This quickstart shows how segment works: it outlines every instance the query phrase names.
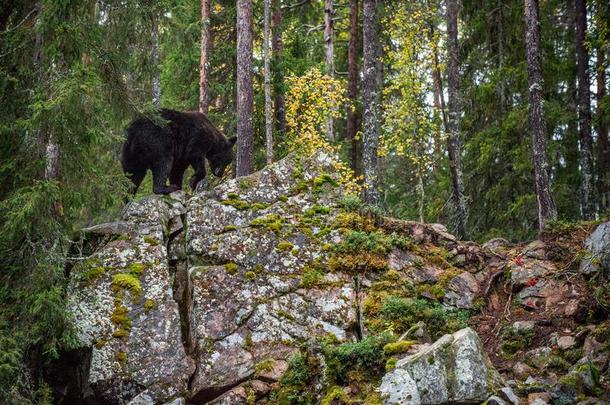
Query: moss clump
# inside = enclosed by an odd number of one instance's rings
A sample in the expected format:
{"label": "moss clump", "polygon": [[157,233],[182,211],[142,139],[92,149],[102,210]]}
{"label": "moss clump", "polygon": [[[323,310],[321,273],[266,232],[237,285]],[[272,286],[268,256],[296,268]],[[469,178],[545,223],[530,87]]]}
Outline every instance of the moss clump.
{"label": "moss clump", "polygon": [[106,339],[100,338],[101,339],[97,339],[94,344],[95,348],[99,350],[103,348],[106,345],[107,341]]}
{"label": "moss clump", "polygon": [[368,376],[376,376],[380,374],[385,367],[385,359],[383,347],[392,341],[392,336],[388,333],[369,336],[360,341],[346,343],[336,346],[328,346],[324,347],[324,351],[327,362],[327,376],[331,377],[331,380],[343,385],[350,383],[350,375],[355,372]]}
{"label": "moss clump", "polygon": [[345,404],[350,403],[350,398],[345,392],[342,387],[338,386],[331,386],[328,390],[325,396],[321,400],[320,405],[329,405],[337,403]]}
{"label": "moss clump", "polygon": [[399,342],[394,342],[386,344],[383,348],[384,354],[387,356],[404,353],[408,351],[411,346],[416,343],[413,341],[397,341]]}
{"label": "moss clump", "polygon": [[247,210],[251,208],[251,204],[246,201],[237,199],[227,199],[229,200],[225,200],[221,201],[222,204],[227,206],[231,206],[240,211]]}
{"label": "moss clump", "polygon": [[398,360],[398,359],[393,357],[389,359],[388,359],[385,366],[385,371],[388,372],[389,372],[395,369],[396,368],[396,364]]}
{"label": "moss clump", "polygon": [[127,268],[130,274],[134,276],[138,276],[143,275],[146,268],[146,265],[142,263],[131,263]]}
{"label": "moss clump", "polygon": [[237,226],[233,225],[228,225],[223,228],[223,232],[228,232],[237,230]]}
{"label": "moss clump", "polygon": [[288,197],[284,195],[282,195],[278,197],[278,200],[282,202],[286,202],[288,201]]}
{"label": "moss clump", "polygon": [[144,304],[144,309],[146,313],[156,308],[157,306],[154,300],[150,299],[146,299],[145,303]]}
{"label": "moss clump", "polygon": [[301,193],[307,190],[308,188],[308,182],[305,180],[299,180],[290,190],[290,194],[293,195]]}
{"label": "moss clump", "polygon": [[358,254],[348,253],[344,254],[334,255],[328,260],[328,266],[331,271],[339,272],[340,271],[347,272],[353,274],[368,272],[382,272],[386,270],[388,264],[387,259],[384,255],[374,254],[367,252],[363,252]]}
{"label": "moss clump", "polygon": [[111,322],[119,328],[129,331],[131,328],[132,322],[128,315],[128,309],[120,303],[115,302],[115,306],[111,315]]}
{"label": "moss clump", "polygon": [[272,359],[267,359],[255,365],[255,375],[259,375],[263,373],[270,372],[273,370],[274,360]]}
{"label": "moss clump", "polygon": [[142,292],[142,288],[139,279],[132,274],[120,273],[113,275],[112,286],[112,291],[117,292],[122,290],[126,290],[131,292],[132,296],[138,298]]}
{"label": "moss clump", "polygon": [[304,273],[301,279],[301,286],[305,288],[311,288],[319,284],[319,282],[323,279],[324,275],[320,270],[316,269],[310,269]]}
{"label": "moss clump", "polygon": [[84,272],[83,278],[88,281],[92,281],[104,274],[107,270],[107,267],[101,266],[96,266]]}
{"label": "moss clump", "polygon": [[358,231],[371,232],[375,230],[373,222],[368,218],[364,217],[359,214],[355,212],[341,212],[337,214],[332,225],[333,228],[342,230],[346,232],[353,231]]}
{"label": "moss clump", "polygon": [[301,353],[296,354],[288,360],[289,367],[282,377],[279,385],[270,396],[270,403],[281,404],[314,404],[313,395],[308,391],[311,381],[315,375],[315,364],[313,360]]}
{"label": "moss clump", "polygon": [[329,174],[328,173],[324,173],[319,176],[313,179],[313,188],[314,192],[320,192],[323,188],[325,185],[329,185],[333,187],[334,187],[338,186],[338,182]]}
{"label": "moss clump", "polygon": [[227,192],[227,199],[230,200],[237,200],[239,199],[239,195],[237,193],[233,192],[229,192],[228,194]]}
{"label": "moss clump", "polygon": [[246,177],[246,178],[241,179],[239,183],[239,186],[241,190],[246,190],[250,188],[254,185],[254,183],[253,179],[249,178]]}
{"label": "moss clump", "polygon": [[235,263],[231,262],[224,265],[226,272],[232,275],[236,274],[236,273],[238,269],[238,265]]}
{"label": "moss clump", "polygon": [[117,351],[115,354],[115,358],[123,367],[127,362],[127,353],[123,351]]}
{"label": "moss clump", "polygon": [[279,251],[288,251],[292,250],[294,246],[291,242],[286,241],[282,241],[278,243],[276,250]]}
{"label": "moss clump", "polygon": [[253,271],[258,274],[262,273],[265,270],[263,265],[259,263],[254,266]]}
{"label": "moss clump", "polygon": [[244,278],[249,281],[251,281],[255,279],[256,277],[256,273],[253,271],[248,271],[244,274]]}
{"label": "moss clump", "polygon": [[319,205],[315,205],[305,210],[304,215],[307,217],[312,217],[315,215],[326,215],[330,213],[331,209],[330,207],[323,206]]}
{"label": "moss clump", "polygon": [[263,203],[255,203],[251,205],[252,210],[261,210],[265,209],[269,207],[269,204]]}
{"label": "moss clump", "polygon": [[340,201],[339,206],[349,212],[354,212],[360,209],[361,208],[363,203],[359,196],[352,194],[348,194],[344,196],[343,196],[341,200]]}
{"label": "moss clump", "polygon": [[504,354],[511,356],[520,351],[525,349],[529,347],[535,332],[532,330],[518,330],[512,327],[505,327],[502,333],[502,342],[500,346],[501,349]]}
{"label": "moss clump", "polygon": [[144,236],[143,238],[144,242],[150,245],[155,246],[159,245],[159,243],[155,238],[148,236]]}
{"label": "moss clump", "polygon": [[120,328],[114,331],[112,335],[115,338],[124,338],[128,337],[129,333],[127,330]]}
{"label": "moss clump", "polygon": [[265,228],[279,235],[285,222],[285,220],[276,214],[269,214],[267,216],[255,219],[250,222],[250,227]]}

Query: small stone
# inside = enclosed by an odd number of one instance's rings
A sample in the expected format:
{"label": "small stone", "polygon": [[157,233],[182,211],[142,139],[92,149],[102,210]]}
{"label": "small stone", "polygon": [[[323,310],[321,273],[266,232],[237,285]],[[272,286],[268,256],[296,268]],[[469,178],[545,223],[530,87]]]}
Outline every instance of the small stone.
{"label": "small stone", "polygon": [[528,396],[528,404],[531,405],[547,405],[551,403],[551,398],[549,393],[545,392],[538,392],[534,393],[530,393]]}
{"label": "small stone", "polygon": [[403,369],[396,369],[384,376],[380,388],[381,395],[384,405],[420,405],[421,402],[417,386],[407,370]]}
{"label": "small stone", "polygon": [[514,375],[518,378],[518,379],[523,380],[527,378],[532,374],[532,370],[529,366],[524,363],[520,362],[516,362],[518,363],[515,363],[512,370]]}
{"label": "small stone", "polygon": [[549,361],[549,357],[552,351],[550,347],[540,347],[529,351],[525,354],[525,358],[535,367],[539,369],[543,369],[548,365]]}
{"label": "small stone", "polygon": [[575,299],[571,299],[566,305],[564,309],[564,313],[567,317],[571,317],[575,315],[577,313],[579,301]]}
{"label": "small stone", "polygon": [[563,336],[558,339],[557,343],[558,347],[562,350],[567,350],[575,346],[576,342],[575,338],[572,336]]}
{"label": "small stone", "polygon": [[504,400],[497,396],[493,395],[494,396],[489,397],[486,402],[487,405],[507,405],[507,404]]}
{"label": "small stone", "polygon": [[535,321],[515,321],[512,326],[518,332],[528,332],[534,330],[535,326]]}
{"label": "small stone", "polygon": [[500,396],[513,405],[520,405],[520,401],[519,399],[512,389],[513,388],[507,387],[503,387],[500,391]]}

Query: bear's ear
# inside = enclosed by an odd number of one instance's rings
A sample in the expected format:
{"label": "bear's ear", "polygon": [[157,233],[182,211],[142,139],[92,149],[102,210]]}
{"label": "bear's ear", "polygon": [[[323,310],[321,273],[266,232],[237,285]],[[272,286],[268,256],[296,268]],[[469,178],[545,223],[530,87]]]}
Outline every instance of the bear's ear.
{"label": "bear's ear", "polygon": [[229,143],[229,147],[233,147],[236,143],[237,141],[237,137],[233,136],[235,137],[232,137],[228,139]]}

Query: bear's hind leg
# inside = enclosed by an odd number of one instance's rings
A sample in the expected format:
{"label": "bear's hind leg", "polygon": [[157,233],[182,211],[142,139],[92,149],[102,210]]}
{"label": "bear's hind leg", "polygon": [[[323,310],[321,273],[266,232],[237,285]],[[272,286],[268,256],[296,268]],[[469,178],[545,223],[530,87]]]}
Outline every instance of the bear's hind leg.
{"label": "bear's hind leg", "polygon": [[167,159],[160,161],[152,168],[153,178],[153,192],[156,194],[168,194],[179,189],[177,186],[173,185],[167,186],[166,184],[169,175],[171,171],[172,163],[172,159]]}
{"label": "bear's hind leg", "polygon": [[146,174],[146,170],[141,170],[143,171],[130,172],[126,172],[127,177],[131,180],[132,184],[130,188],[130,194],[135,195]]}

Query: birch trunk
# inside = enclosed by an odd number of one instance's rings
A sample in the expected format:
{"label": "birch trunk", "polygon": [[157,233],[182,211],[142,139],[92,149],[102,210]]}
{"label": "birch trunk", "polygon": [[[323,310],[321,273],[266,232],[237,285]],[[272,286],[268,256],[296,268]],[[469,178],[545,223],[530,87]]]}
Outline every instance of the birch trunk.
{"label": "birch trunk", "polygon": [[273,0],[272,31],[272,52],[274,71],[274,104],[275,118],[279,132],[282,134],[286,134],[285,100],[283,85],[283,74],[281,66],[282,52],[282,21],[281,0]]}
{"label": "birch trunk", "polygon": [[252,81],[253,45],[253,19],[252,0],[237,0],[237,139],[236,177],[252,174],[253,170],[253,85]]}
{"label": "birch trunk", "polygon": [[273,161],[273,135],[272,131],[273,125],[273,115],[271,99],[271,82],[270,59],[269,45],[270,37],[270,28],[271,0],[264,0],[264,40],[263,47],[264,69],[264,81],[265,103],[265,123],[266,145],[266,158],[267,164],[271,164]]}
{"label": "birch trunk", "polygon": [[463,176],[461,158],[461,142],[459,130],[460,110],[459,89],[459,59],[458,36],[457,22],[458,18],[458,5],[457,0],[447,0],[447,49],[448,57],[447,70],[448,92],[448,117],[447,121],[448,143],[448,150],[452,183],[452,196],[455,212],[455,232],[457,237],[462,238],[466,237],[465,225],[467,220],[467,206],[464,191]]}
{"label": "birch trunk", "polygon": [[378,151],[380,128],[379,102],[380,102],[377,55],[377,5],[375,0],[364,0],[363,5],[363,55],[364,79],[363,96],[364,106],[363,139],[363,150],[364,194],[364,201],[369,204],[378,205],[380,201],[378,186],[378,176],[379,172]]}
{"label": "birch trunk", "polygon": [[594,215],[593,184],[593,160],[591,126],[590,86],[589,75],[589,58],[585,43],[587,19],[586,14],[586,0],[575,0],[576,36],[577,69],[578,87],[578,105],[580,148],[581,188],[581,209],[583,219],[592,219]]}
{"label": "birch trunk", "polygon": [[209,64],[210,38],[210,0],[201,0],[201,23],[200,46],[200,59],[199,70],[200,74],[199,79],[199,110],[201,113],[208,114],[209,108]]}
{"label": "birch trunk", "polygon": [[538,208],[539,230],[542,231],[549,220],[555,219],[557,214],[554,201],[553,201],[549,176],[549,166],[546,153],[546,122],[544,117],[542,92],[543,84],[541,71],[539,25],[539,17],[538,0],[525,0],[525,15],[527,27],[526,41],[529,93],[529,118],[532,142],[533,161]]}
{"label": "birch trunk", "polygon": [[159,39],[158,16],[154,15],[152,19],[152,53],[151,57],[152,61],[153,69],[152,86],[151,84],[152,92],[152,102],[155,109],[160,107],[161,88],[160,81],[159,58]]}

